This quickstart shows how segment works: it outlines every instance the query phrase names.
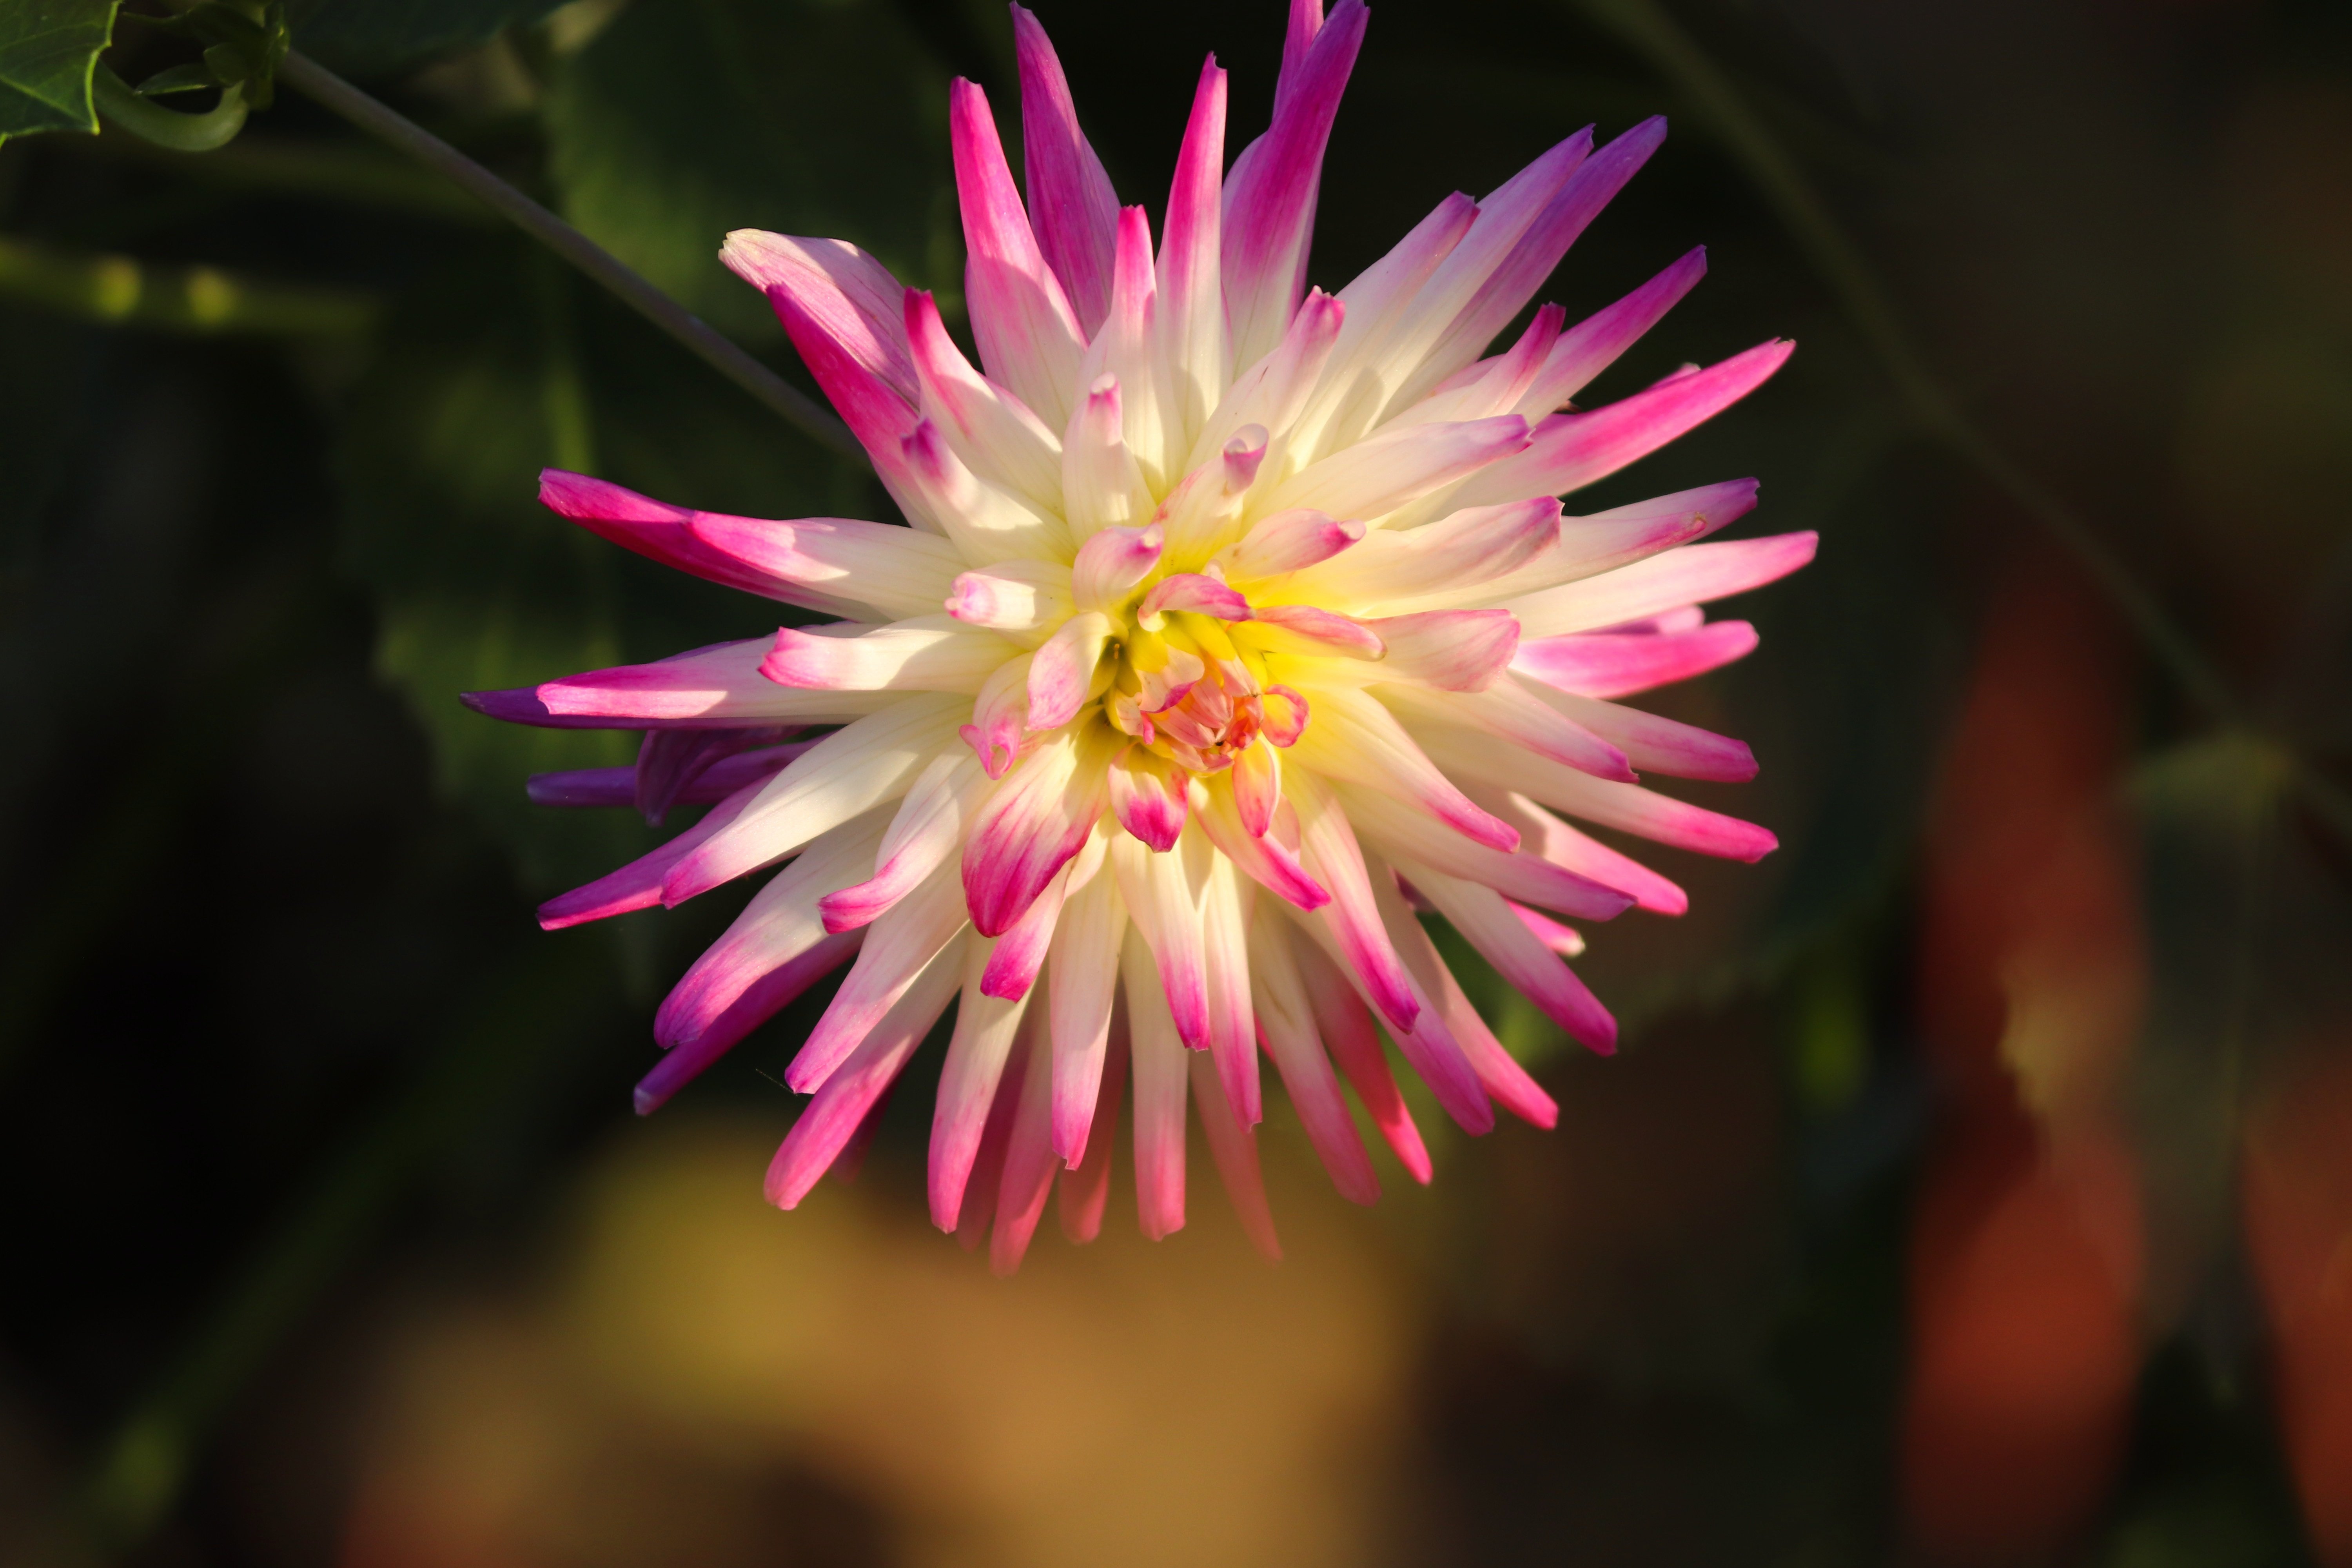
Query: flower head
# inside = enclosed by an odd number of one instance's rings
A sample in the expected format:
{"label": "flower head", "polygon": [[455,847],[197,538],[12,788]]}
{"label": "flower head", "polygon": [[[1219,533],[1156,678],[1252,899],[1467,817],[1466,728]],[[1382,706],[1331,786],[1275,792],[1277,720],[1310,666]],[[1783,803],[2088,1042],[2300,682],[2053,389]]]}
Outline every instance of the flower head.
{"label": "flower head", "polygon": [[1615,1025],[1563,961],[1582,941],[1558,921],[1684,909],[1681,890],[1566,819],[1739,859],[1771,849],[1769,832],[1645,790],[1636,773],[1742,780],[1755,772],[1746,746],[1612,700],[1722,665],[1755,646],[1746,623],[1704,621],[1699,604],[1770,581],[1811,558],[1811,535],[1695,544],[1754,505],[1751,479],[1577,517],[1557,499],[1634,460],[1752,390],[1787,357],[1776,342],[1587,413],[1568,404],[1701,276],[1701,251],[1573,328],[1549,304],[1498,353],[1484,353],[1664,134],[1653,120],[1597,148],[1580,132],[1479,202],[1454,195],[1336,296],[1303,285],[1322,153],[1368,18],[1360,0],[1295,0],[1271,127],[1224,167],[1224,72],[1203,68],[1156,247],[1142,208],[1118,206],[1041,27],[1015,5],[1028,200],[1016,191],[982,90],[957,81],[950,116],[976,370],[933,304],[847,242],[736,232],[722,258],[765,294],[909,523],[735,518],[666,504],[577,474],[544,475],[545,503],[614,542],[710,579],[842,619],[469,700],[520,722],[645,731],[636,767],[535,778],[545,803],[710,806],[663,848],[544,907],[551,929],[683,899],[782,865],[661,1005],[655,1029],[668,1054],[637,1091],[647,1110],[825,974],[849,969],[786,1076],[813,1100],[769,1172],[769,1197],[790,1208],[858,1136],[933,1023],[958,1008],[933,1115],[932,1216],[1017,1264],[1059,1172],[1066,1231],[1096,1233],[1122,1099],[1131,1101],[1139,1222],[1155,1237],[1182,1225],[1188,1098],[1252,1236],[1275,1248],[1254,1150],[1264,1051],[1341,1193],[1368,1203],[1378,1185],[1340,1086],[1344,1079],[1417,1180],[1430,1164],[1378,1040],[1377,1023],[1453,1119],[1478,1133],[1504,1109],[1547,1126],[1556,1110],[1473,1010],[1418,919],[1433,910],[1575,1039],[1610,1051]]}

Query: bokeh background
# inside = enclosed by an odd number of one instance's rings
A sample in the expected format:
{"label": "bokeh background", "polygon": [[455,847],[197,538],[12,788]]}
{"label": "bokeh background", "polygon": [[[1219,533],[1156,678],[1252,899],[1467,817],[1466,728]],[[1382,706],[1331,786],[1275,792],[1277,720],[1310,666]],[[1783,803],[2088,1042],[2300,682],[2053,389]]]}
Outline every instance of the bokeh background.
{"label": "bokeh background", "polygon": [[[1669,114],[1675,134],[1543,291],[1579,318],[1703,242],[1710,278],[1598,391],[1612,396],[1780,334],[1801,345],[1787,371],[1726,417],[1581,499],[1596,507],[1744,473],[1765,481],[1756,531],[1821,530],[1818,563],[1735,608],[1764,631],[1759,653],[1660,702],[1754,743],[1763,778],[1690,794],[1769,825],[1784,847],[1759,868],[1675,861],[1694,911],[1597,929],[1581,970],[1628,1025],[1620,1058],[1585,1058],[1490,991],[1506,1035],[1562,1102],[1561,1126],[1444,1142],[1428,1191],[1389,1164],[1377,1209],[1342,1205],[1278,1103],[1263,1135],[1287,1260],[1262,1265],[1205,1181],[1187,1231],[1155,1247],[1115,1218],[1091,1249],[1045,1238],[1010,1282],[929,1228],[919,1199],[923,1097],[902,1095],[862,1172],[785,1216],[761,1205],[760,1173],[799,1104],[776,1079],[823,994],[768,1026],[654,1119],[628,1113],[655,1000],[743,895],[544,936],[532,903],[652,842],[642,824],[527,806],[529,771],[627,761],[601,736],[495,727],[454,696],[765,631],[773,612],[595,543],[532,503],[549,462],[718,510],[888,515],[878,489],[465,197],[289,92],[222,152],[172,155],[118,132],[0,145],[0,1558],[12,1563],[488,1568],[884,1564],[2024,1564],[2225,1568],[2352,1565],[2352,10],[2328,0],[1382,0],[1330,150],[1312,279],[1336,288],[1451,189],[1480,193],[1572,129]],[[730,227],[845,236],[952,302],[961,270],[943,121],[952,74],[1016,108],[1006,16],[975,0],[318,0],[294,8],[295,41],[550,204],[803,385],[765,307],[713,258]],[[1265,122],[1283,29],[1280,0],[1140,6],[1038,0],[1114,183],[1158,214],[1201,56],[1231,68],[1236,146]],[[126,24],[109,59],[132,79],[183,57]]]}

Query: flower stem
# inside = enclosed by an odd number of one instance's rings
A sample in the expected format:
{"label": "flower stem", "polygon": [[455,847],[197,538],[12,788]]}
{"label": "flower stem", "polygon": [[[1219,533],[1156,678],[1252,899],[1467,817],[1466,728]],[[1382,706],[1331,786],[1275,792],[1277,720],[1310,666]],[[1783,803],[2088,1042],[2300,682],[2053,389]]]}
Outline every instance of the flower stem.
{"label": "flower stem", "polygon": [[865,455],[844,424],[755,358],[698,318],[568,223],[457,149],[298,52],[289,54],[279,66],[278,79],[363,130],[447,177],[565,259],[803,432],[845,456],[863,460]]}
{"label": "flower stem", "polygon": [[224,89],[215,108],[203,113],[185,113],[161,106],[139,95],[101,61],[92,74],[92,104],[109,123],[153,144],[181,153],[207,153],[226,145],[236,136],[247,119],[248,109],[241,85]]}

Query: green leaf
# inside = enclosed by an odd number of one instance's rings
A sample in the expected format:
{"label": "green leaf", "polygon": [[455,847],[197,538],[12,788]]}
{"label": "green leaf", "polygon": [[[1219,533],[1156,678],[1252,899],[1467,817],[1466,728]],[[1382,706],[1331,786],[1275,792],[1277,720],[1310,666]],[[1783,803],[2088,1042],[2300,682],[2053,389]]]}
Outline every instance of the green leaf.
{"label": "green leaf", "polygon": [[667,499],[752,515],[872,514],[867,479],[788,429],[739,391],[540,255],[502,237],[467,247],[394,313],[383,356],[357,390],[341,458],[346,567],[373,591],[379,609],[377,668],[404,695],[433,741],[438,783],[516,855],[527,884],[541,894],[590,879],[644,852],[661,837],[626,811],[557,811],[530,805],[524,788],[532,772],[629,763],[635,754],[634,735],[501,724],[461,707],[460,691],[533,685],[558,676],[770,632],[796,612],[654,564],[594,537],[537,505],[537,474],[545,465],[588,469]]}
{"label": "green leaf", "polygon": [[98,132],[99,126],[90,93],[97,56],[108,47],[119,0],[12,0],[0,7],[0,143],[11,136],[49,132]]}
{"label": "green leaf", "polygon": [[748,226],[846,238],[874,253],[908,282],[953,279],[961,258],[950,196],[945,75],[921,51],[895,6],[879,0],[640,0],[583,49],[559,65],[545,108],[553,171],[567,216],[587,233],[707,320],[739,336],[780,336],[764,300],[721,268],[716,256],[726,232]]}
{"label": "green leaf", "polygon": [[532,24],[561,5],[563,0],[307,0],[289,6],[297,47],[339,71],[363,75],[383,74],[415,65],[431,57],[483,44],[509,26]]}

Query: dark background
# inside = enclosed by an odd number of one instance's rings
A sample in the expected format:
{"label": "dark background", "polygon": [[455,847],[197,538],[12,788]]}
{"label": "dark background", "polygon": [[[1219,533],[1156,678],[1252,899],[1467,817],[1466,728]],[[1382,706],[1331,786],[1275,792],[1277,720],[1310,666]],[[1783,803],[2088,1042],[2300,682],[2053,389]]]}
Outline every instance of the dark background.
{"label": "dark background", "polygon": [[[905,1095],[864,1173],[786,1217],[760,1205],[760,1171],[798,1103],[773,1078],[824,998],[804,1000],[647,1122],[628,1114],[656,999],[744,895],[544,936],[531,905],[654,842],[643,825],[528,807],[528,772],[627,760],[608,737],[494,727],[454,696],[762,632],[772,611],[597,544],[532,504],[543,463],[751,515],[889,514],[877,489],[452,190],[289,93],[219,153],[173,156],[112,132],[0,146],[0,1157],[9,1282],[0,1293],[0,1557],[50,1564],[1454,1563],[2090,1563],[2116,1568],[2352,1563],[2352,11],[2317,1],[1384,0],[1331,142],[1311,277],[1336,289],[1451,189],[1480,194],[1578,125],[1672,117],[1667,146],[1575,247],[1544,295],[1580,317],[1704,242],[1709,279],[1595,390],[1611,397],[1780,334],[1801,344],[1788,370],[1730,415],[1571,503],[1580,510],[1750,472],[1765,482],[1752,531],[1821,529],[1818,563],[1730,611],[1762,627],[1760,652],[1659,705],[1754,742],[1764,777],[1689,795],[1767,824],[1785,847],[1755,868],[1653,856],[1694,891],[1690,916],[1601,929],[1580,969],[1629,1026],[1619,1058],[1583,1058],[1497,997],[1506,1039],[1539,1059],[1563,1122],[1439,1146],[1437,1184],[1346,1210],[1278,1108],[1265,1134],[1287,1261],[1257,1265],[1205,1178],[1187,1232],[1154,1249],[1114,1218],[1091,1252],[1048,1238],[1009,1284],[928,1229],[918,1196],[926,1097]],[[762,303],[713,258],[730,227],[844,236],[961,309],[943,107],[951,74],[986,85],[1018,157],[1009,26],[993,5],[935,0],[583,0],[563,8],[325,0],[295,40],[531,192],[804,385]],[[1160,209],[1202,54],[1232,69],[1234,148],[1265,123],[1282,32],[1276,0],[1154,6],[1040,5],[1121,197]],[[213,321],[172,307],[195,267],[236,287]],[[178,57],[126,26],[110,59],[133,79]]]}

